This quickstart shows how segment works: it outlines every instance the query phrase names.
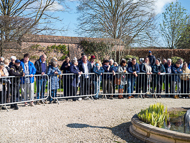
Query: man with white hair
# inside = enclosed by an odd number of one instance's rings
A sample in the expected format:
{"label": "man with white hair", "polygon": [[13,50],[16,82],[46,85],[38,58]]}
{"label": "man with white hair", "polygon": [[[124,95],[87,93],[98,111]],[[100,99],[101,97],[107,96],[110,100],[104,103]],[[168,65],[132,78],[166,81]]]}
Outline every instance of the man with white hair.
{"label": "man with white hair", "polygon": [[[45,76],[42,75],[47,74],[48,70],[47,64],[46,61],[47,56],[44,54],[43,53],[40,57],[40,59],[39,59],[35,62],[36,74],[41,75],[41,76],[36,78],[37,90],[37,99],[40,99],[40,94],[41,92],[41,97],[43,100],[44,96],[45,90],[47,80]],[[37,102],[38,106],[40,104],[38,100]],[[46,103],[48,102],[43,102]]]}
{"label": "man with white hair", "polygon": [[4,57],[0,57],[0,62],[4,62],[5,57],[4,59]]}
{"label": "man with white hair", "polygon": [[11,68],[11,66],[15,64],[16,56],[11,56],[10,60],[12,61],[9,63],[9,67]]}
{"label": "man with white hair", "polygon": [[[171,86],[171,75],[169,75],[173,72],[171,71],[172,65],[172,60],[171,59],[167,59],[167,64],[164,65],[167,75],[165,77],[165,86],[166,90],[165,91],[168,95],[169,91],[169,85],[170,87],[170,93],[172,93]],[[167,94],[166,96],[168,96]]]}

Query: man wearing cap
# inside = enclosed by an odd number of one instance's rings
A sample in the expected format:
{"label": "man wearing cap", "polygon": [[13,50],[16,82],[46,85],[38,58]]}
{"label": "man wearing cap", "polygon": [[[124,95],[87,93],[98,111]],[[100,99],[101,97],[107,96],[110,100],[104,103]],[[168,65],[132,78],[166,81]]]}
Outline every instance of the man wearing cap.
{"label": "man wearing cap", "polygon": [[[19,91],[20,87],[20,76],[24,76],[25,74],[23,73],[23,69],[21,65],[20,67],[20,60],[16,59],[18,60],[15,60],[15,63],[11,66],[10,71],[10,76],[15,76],[17,77],[13,78],[13,82],[11,86],[12,88],[12,92],[11,92],[12,94],[12,98],[10,99],[13,99],[13,102],[17,102],[20,95]],[[11,104],[11,108],[15,108],[13,109],[18,110],[18,108],[17,104]]]}
{"label": "man wearing cap", "polygon": [[153,56],[151,51],[149,51],[149,56],[148,54],[149,61],[151,65],[151,66],[155,65],[156,60],[155,56]]}
{"label": "man wearing cap", "polygon": [[[161,73],[165,73],[166,72],[164,67],[163,64],[159,63],[161,62],[159,58],[155,60],[157,61],[156,62],[155,64],[152,68],[153,72],[155,75],[153,77],[153,86],[152,84],[153,94],[156,86],[156,93],[159,93],[160,94],[162,89],[163,75],[161,75]],[[157,95],[158,98],[161,98],[161,95]]]}
{"label": "man wearing cap", "polygon": [[9,67],[11,68],[11,66],[15,64],[16,56],[11,56],[10,60],[12,61],[9,63]]}
{"label": "man wearing cap", "polygon": [[[113,85],[112,78],[113,80],[113,75],[115,75],[115,73],[113,69],[114,68],[111,68],[110,64],[109,66],[109,61],[108,60],[104,60],[103,67],[105,73],[104,73],[102,77],[103,77],[103,93],[105,94],[109,93],[107,94],[112,94],[108,96],[110,97],[108,98],[113,99],[113,94],[112,96],[113,92]],[[112,74],[104,74],[107,72],[112,72]]]}

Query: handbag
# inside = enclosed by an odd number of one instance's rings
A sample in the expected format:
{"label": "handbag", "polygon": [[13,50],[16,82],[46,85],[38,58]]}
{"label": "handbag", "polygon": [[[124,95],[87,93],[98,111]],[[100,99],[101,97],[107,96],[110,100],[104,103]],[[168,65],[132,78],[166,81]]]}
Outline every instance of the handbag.
{"label": "handbag", "polygon": [[121,85],[121,75],[118,79],[116,76],[114,83],[117,85]]}

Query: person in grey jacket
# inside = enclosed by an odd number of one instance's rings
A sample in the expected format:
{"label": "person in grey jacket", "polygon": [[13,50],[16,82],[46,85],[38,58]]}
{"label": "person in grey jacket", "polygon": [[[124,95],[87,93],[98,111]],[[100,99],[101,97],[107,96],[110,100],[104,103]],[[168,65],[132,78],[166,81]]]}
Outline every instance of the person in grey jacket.
{"label": "person in grey jacket", "polygon": [[118,72],[119,72],[118,78],[114,79],[117,80],[121,80],[120,84],[119,82],[119,87],[118,92],[121,94],[118,95],[118,99],[123,99],[123,86],[127,84],[126,75],[127,72],[128,74],[126,64],[126,60],[122,60],[118,68]]}

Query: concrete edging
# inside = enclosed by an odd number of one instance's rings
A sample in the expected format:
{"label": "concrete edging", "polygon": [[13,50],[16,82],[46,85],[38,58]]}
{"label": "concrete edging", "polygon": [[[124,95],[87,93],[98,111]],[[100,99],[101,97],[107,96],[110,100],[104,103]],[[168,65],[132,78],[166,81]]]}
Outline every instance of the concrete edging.
{"label": "concrete edging", "polygon": [[[143,141],[143,142],[152,143],[190,143],[190,135],[188,134],[177,132],[161,128],[155,127],[149,124],[147,124],[143,122],[138,119],[137,114],[132,117],[131,122],[132,124],[129,129],[130,133],[135,137]],[[178,108],[177,110],[179,111],[179,110],[183,111],[187,109],[182,108]],[[170,111],[173,109],[175,109],[177,108],[171,108]]]}

